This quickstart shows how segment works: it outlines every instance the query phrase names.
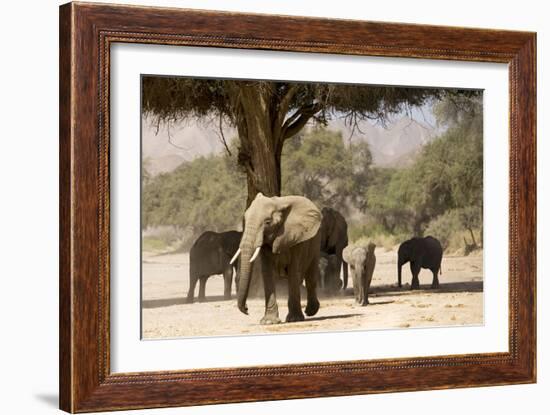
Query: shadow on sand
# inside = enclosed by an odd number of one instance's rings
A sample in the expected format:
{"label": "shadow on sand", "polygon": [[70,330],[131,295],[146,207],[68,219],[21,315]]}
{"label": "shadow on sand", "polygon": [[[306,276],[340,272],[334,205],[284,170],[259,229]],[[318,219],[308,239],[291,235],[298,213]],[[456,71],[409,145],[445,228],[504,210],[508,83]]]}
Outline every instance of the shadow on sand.
{"label": "shadow on sand", "polygon": [[[430,293],[444,293],[467,292],[483,292],[483,281],[472,281],[468,282],[440,283],[439,289],[431,289],[429,284],[423,285],[417,290],[411,290],[408,284],[400,288],[395,285],[384,285],[373,287],[369,290],[369,294],[384,296],[397,296],[408,295],[421,292]],[[178,305],[188,304],[186,297],[176,298],[146,300],[142,301],[142,308],[148,309],[166,307]],[[353,288],[347,288],[346,290],[336,294],[319,293],[319,300],[334,298],[354,297]],[[196,297],[194,303],[205,303],[236,300],[236,296],[232,296],[230,300],[226,300],[222,294],[215,296],[207,296],[205,300],[199,301]],[[394,301],[372,302],[368,305],[379,305],[388,304]],[[282,292],[278,297],[283,298],[286,293]]]}
{"label": "shadow on sand", "polygon": [[330,320],[337,319],[342,319],[360,316],[363,314],[354,313],[352,314],[344,314],[328,316],[312,317],[307,317],[305,321],[305,322],[318,321]]}
{"label": "shadow on sand", "polygon": [[[411,290],[408,284],[400,288],[395,285],[385,285],[373,287],[369,290],[369,293],[386,296],[394,296],[407,295],[420,292],[437,294],[438,293],[483,292],[483,281],[470,281],[466,282],[441,283],[438,289],[431,289],[429,284],[421,285],[419,290]],[[352,294],[353,290],[349,292]]]}
{"label": "shadow on sand", "polygon": [[[150,300],[143,300],[141,304],[142,304],[142,308],[157,308],[173,306],[178,305],[188,304],[186,296],[179,298],[158,299]],[[193,303],[206,303],[224,301],[230,301],[234,299],[236,300],[236,297],[232,296],[231,300],[226,300],[222,294],[217,296],[206,296],[205,300],[199,301],[196,297]]]}

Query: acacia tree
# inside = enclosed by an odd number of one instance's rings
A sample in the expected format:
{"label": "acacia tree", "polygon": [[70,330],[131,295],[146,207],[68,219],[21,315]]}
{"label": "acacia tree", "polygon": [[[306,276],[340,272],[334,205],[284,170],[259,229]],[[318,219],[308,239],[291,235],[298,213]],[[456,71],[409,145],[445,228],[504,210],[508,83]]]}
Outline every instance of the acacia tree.
{"label": "acacia tree", "polygon": [[326,125],[331,118],[336,116],[345,117],[347,122],[355,126],[360,121],[367,119],[384,121],[389,115],[402,111],[405,107],[420,106],[428,99],[441,94],[441,90],[431,89],[338,84],[304,83],[265,81],[218,80],[147,76],[142,78],[142,110],[158,124],[191,119],[208,119],[217,121],[221,132],[223,124],[236,128],[238,135],[238,164],[246,171],[248,194],[247,207],[260,191],[268,196],[281,195],[281,155],[285,142],[303,129],[308,122]]}

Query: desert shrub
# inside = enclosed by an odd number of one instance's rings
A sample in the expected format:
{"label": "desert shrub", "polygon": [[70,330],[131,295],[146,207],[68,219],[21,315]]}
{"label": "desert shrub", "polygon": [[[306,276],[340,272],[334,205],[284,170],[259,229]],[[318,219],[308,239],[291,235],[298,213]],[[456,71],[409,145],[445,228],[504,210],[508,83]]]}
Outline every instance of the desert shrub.
{"label": "desert shrub", "polygon": [[386,251],[390,251],[394,249],[399,243],[399,237],[397,236],[386,233],[379,233],[372,235],[368,236],[364,235],[356,239],[350,240],[350,245],[359,246],[367,246],[369,242],[376,244],[377,248],[382,248]]}
{"label": "desert shrub", "polygon": [[461,209],[457,209],[448,211],[431,221],[425,231],[425,235],[430,235],[438,239],[441,243],[443,248],[446,252],[467,255],[471,252],[479,248],[478,241],[482,241],[481,234],[482,232],[480,227],[481,223],[480,219],[472,219],[472,212]]}
{"label": "desert shrub", "polygon": [[425,236],[429,235],[438,239],[441,243],[444,250],[446,251],[450,246],[454,236],[462,231],[462,229],[459,216],[456,210],[450,210],[430,221],[425,231]]}

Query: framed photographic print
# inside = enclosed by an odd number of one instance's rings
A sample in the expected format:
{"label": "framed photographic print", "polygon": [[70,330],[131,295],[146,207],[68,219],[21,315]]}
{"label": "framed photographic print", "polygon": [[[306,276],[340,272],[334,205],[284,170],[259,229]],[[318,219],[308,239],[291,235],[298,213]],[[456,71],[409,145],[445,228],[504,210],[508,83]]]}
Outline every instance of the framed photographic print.
{"label": "framed photographic print", "polygon": [[536,38],[535,33],[98,4],[70,3],[60,7],[60,407],[68,413],[525,383],[536,382],[536,297],[535,260]]}

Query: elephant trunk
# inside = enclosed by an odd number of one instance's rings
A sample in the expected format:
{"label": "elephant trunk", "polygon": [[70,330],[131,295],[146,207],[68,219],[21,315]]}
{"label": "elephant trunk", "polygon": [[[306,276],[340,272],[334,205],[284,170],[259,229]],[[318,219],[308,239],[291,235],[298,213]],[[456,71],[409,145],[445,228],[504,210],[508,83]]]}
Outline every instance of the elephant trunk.
{"label": "elephant trunk", "polygon": [[263,240],[263,233],[258,224],[250,224],[246,223],[240,247],[241,250],[238,289],[238,307],[241,312],[248,315],[248,309],[246,303],[250,285],[252,268],[253,264],[250,262],[256,249],[261,247]]}

